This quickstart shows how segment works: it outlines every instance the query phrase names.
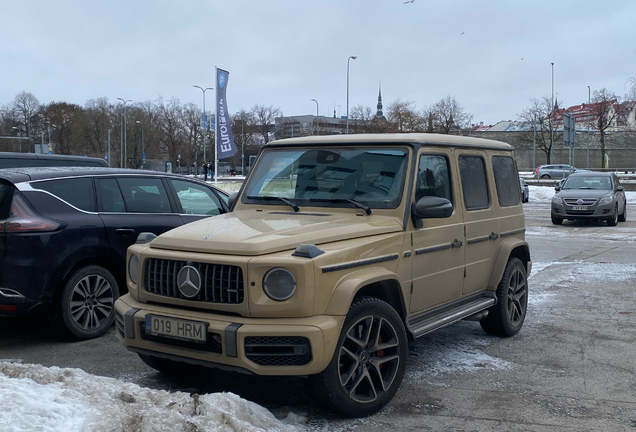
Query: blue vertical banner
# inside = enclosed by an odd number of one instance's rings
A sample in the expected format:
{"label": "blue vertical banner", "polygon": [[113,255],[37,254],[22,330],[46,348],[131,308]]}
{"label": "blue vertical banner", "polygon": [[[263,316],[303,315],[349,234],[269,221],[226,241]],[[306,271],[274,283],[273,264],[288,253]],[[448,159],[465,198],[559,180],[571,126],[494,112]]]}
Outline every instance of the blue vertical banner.
{"label": "blue vertical banner", "polygon": [[217,141],[217,159],[223,159],[228,158],[233,156],[238,152],[233,138],[230,115],[227,105],[226,94],[227,84],[229,77],[229,72],[221,69],[217,69],[216,109],[217,117],[216,125]]}

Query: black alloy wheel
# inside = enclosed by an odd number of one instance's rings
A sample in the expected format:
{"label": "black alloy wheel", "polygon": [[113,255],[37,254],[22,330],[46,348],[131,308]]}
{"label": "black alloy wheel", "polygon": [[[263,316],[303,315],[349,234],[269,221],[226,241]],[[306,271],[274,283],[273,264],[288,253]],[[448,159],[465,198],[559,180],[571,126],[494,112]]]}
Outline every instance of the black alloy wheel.
{"label": "black alloy wheel", "polygon": [[527,311],[528,297],[528,287],[526,269],[522,261],[517,258],[511,258],[508,262],[502,278],[499,284],[496,292],[498,300],[497,304],[489,309],[487,317],[481,320],[480,324],[485,331],[492,334],[503,336],[513,336],[520,330],[524,322]]}
{"label": "black alloy wheel", "polygon": [[320,402],[325,403],[329,408],[346,416],[355,417],[367,416],[378,411],[390,401],[401,384],[404,374],[407,356],[407,337],[403,323],[399,315],[389,304],[376,298],[360,297],[352,305],[347,316],[333,357],[328,367],[321,374],[313,376],[310,381],[314,394]]}

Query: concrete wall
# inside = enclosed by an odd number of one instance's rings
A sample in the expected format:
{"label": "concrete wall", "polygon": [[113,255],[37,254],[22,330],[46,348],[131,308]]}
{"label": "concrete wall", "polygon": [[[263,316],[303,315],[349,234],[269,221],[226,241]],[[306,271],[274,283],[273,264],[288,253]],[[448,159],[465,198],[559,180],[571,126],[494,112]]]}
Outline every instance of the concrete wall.
{"label": "concrete wall", "polygon": [[[533,155],[532,132],[478,132],[472,134],[473,136],[501,141],[512,145],[515,149],[515,156],[520,171],[534,170],[536,166],[547,163],[547,154],[537,148],[535,156],[536,164],[533,168]],[[606,153],[609,157],[609,168],[632,168],[636,170],[636,132],[614,132],[606,135],[605,140]],[[587,133],[577,133],[576,137],[574,155],[575,159],[574,166],[581,168],[601,168],[600,134],[593,132],[589,133],[589,166],[587,161],[588,147]],[[551,155],[550,163],[568,163],[569,157],[569,149],[563,145],[562,133],[554,134],[554,144]]]}

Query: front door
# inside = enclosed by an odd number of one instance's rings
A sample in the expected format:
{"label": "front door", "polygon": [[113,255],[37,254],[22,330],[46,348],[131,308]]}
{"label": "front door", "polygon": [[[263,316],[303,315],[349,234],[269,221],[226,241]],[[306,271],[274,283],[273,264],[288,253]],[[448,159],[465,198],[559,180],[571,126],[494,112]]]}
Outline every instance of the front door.
{"label": "front door", "polygon": [[453,171],[451,161],[454,156],[452,149],[434,149],[421,149],[418,155],[418,171],[413,202],[424,196],[436,196],[448,199],[454,206],[453,212],[449,218],[422,219],[422,227],[414,229],[412,233],[412,258],[413,291],[410,306],[410,312],[417,313],[461,298],[464,273],[464,227],[461,209],[456,205],[461,196],[459,190],[458,173]]}

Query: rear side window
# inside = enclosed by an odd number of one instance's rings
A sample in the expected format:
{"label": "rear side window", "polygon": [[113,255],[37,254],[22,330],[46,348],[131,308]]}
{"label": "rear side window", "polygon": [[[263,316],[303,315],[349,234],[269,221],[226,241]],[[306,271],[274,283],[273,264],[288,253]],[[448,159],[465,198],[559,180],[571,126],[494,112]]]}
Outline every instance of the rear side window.
{"label": "rear side window", "polygon": [[480,156],[462,155],[459,158],[459,165],[464,199],[464,203],[466,210],[475,210],[488,208],[490,203],[489,199],[487,179],[484,159]]}
{"label": "rear side window", "polygon": [[520,184],[518,175],[512,158],[503,156],[492,156],[492,164],[499,204],[502,207],[517,205],[520,201],[519,189],[518,185]]}
{"label": "rear side window", "polygon": [[35,182],[30,185],[34,188],[47,191],[77,208],[83,210],[92,212],[96,211],[95,199],[92,178],[73,178],[71,179],[60,179]]}
{"label": "rear side window", "polygon": [[117,179],[125,204],[127,212],[146,213],[172,213],[166,190],[160,178],[126,177]]}
{"label": "rear side window", "polygon": [[99,211],[104,212],[126,212],[124,201],[116,179],[112,178],[106,179],[97,179],[97,187],[99,198]]}

